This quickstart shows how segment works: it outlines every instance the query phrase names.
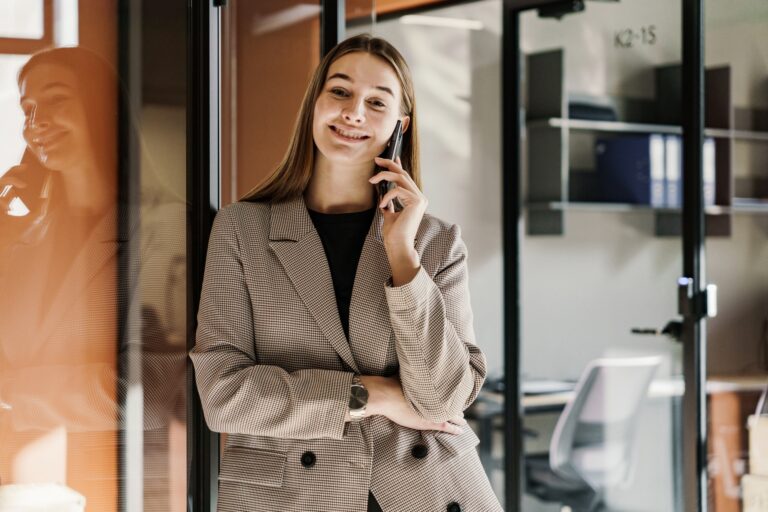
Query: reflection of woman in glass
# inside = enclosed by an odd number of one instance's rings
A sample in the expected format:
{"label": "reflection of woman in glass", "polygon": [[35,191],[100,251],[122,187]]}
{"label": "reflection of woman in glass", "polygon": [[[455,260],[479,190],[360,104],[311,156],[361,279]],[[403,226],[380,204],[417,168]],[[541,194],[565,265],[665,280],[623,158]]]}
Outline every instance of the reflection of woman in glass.
{"label": "reflection of woman in glass", "polygon": [[[120,397],[126,384],[118,377],[118,365],[121,316],[139,296],[125,286],[120,286],[119,253],[136,230],[129,226],[120,237],[118,219],[128,213],[128,206],[118,200],[117,174],[118,82],[115,72],[100,56],[82,48],[57,48],[34,54],[19,72],[20,104],[25,116],[23,135],[27,146],[22,162],[0,178],[0,191],[7,191],[0,203],[0,290],[0,397],[8,406],[0,412],[0,476],[2,483],[62,482],[86,497],[89,510],[113,510],[117,502],[118,462],[118,431],[121,425]],[[154,392],[145,396],[145,426],[164,424],[158,415],[168,412],[172,399],[168,390],[148,380],[160,378],[163,384],[183,383],[183,348],[175,353],[164,345],[156,355],[151,350],[164,343],[163,331],[154,311],[142,307],[148,334],[142,338],[144,383]],[[141,271],[147,263],[143,254]]]}
{"label": "reflection of woman in glass", "polygon": [[[466,251],[459,228],[424,212],[428,202],[420,190],[417,125],[414,92],[409,70],[401,55],[385,40],[360,35],[340,43],[323,59],[309,84],[286,156],[273,174],[243,200],[219,211],[212,231],[198,319],[197,344],[191,355],[208,424],[214,430],[229,433],[220,473],[219,510],[349,510],[420,511],[501,510],[476,453],[477,437],[463,420],[463,411],[474,401],[486,375],[485,357],[475,344],[467,282]],[[402,159],[393,163],[374,159],[386,145],[399,119],[405,130]],[[373,186],[385,179],[398,187],[378,199]],[[374,176],[374,163],[387,169]],[[405,208],[395,212],[395,197]]]}
{"label": "reflection of woman in glass", "polygon": [[[0,349],[0,395],[12,408],[0,416],[0,474],[4,483],[57,482],[67,475],[66,484],[87,497],[89,508],[113,502],[116,492],[116,480],[117,382],[117,259],[116,76],[98,56],[80,48],[61,48],[35,54],[19,71],[20,105],[25,115],[23,134],[27,147],[21,164],[1,178],[13,185],[6,197],[20,197],[29,210],[28,215],[4,216],[3,222],[12,226],[3,232],[0,259]],[[83,470],[86,464],[96,465],[90,470]]]}

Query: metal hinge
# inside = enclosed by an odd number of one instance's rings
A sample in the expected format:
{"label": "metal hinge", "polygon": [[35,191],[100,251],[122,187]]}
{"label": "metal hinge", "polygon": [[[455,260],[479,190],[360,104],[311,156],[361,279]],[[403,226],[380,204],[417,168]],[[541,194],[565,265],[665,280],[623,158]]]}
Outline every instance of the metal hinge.
{"label": "metal hinge", "polygon": [[694,317],[698,319],[707,317],[712,318],[717,315],[717,285],[713,284],[708,284],[704,290],[696,292],[693,289],[693,282],[692,278],[684,277],[678,278],[678,301],[679,313],[684,317]]}

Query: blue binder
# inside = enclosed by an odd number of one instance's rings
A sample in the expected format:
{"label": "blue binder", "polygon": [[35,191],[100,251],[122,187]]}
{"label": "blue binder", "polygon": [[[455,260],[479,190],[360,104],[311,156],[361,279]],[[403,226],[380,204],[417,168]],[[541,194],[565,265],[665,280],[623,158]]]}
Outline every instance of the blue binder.
{"label": "blue binder", "polygon": [[664,136],[659,134],[631,135],[610,138],[598,138],[595,145],[596,161],[596,170],[603,190],[602,195],[605,201],[662,207],[665,203],[664,176]]}

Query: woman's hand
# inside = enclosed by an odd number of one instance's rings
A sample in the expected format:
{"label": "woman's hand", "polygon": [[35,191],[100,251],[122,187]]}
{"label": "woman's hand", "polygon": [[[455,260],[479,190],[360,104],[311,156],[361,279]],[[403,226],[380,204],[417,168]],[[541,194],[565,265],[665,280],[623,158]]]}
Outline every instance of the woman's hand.
{"label": "woman's hand", "polygon": [[361,376],[361,380],[368,390],[369,398],[367,410],[369,415],[383,415],[392,421],[402,426],[417,430],[431,430],[442,431],[454,434],[459,434],[463,432],[462,426],[468,424],[462,415],[445,422],[436,423],[423,419],[405,399],[399,379],[395,377]]}
{"label": "woman's hand", "polygon": [[27,187],[27,183],[18,176],[13,170],[21,168],[17,166],[8,171],[6,174],[0,177],[0,213],[5,214],[9,211],[11,201],[17,196],[15,190],[23,189]]}
{"label": "woman's hand", "polygon": [[[389,170],[379,172],[369,179],[369,183],[376,184],[382,180],[386,180],[398,185],[383,196],[378,206],[382,208],[386,207],[383,212],[384,221],[383,232],[385,247],[413,249],[415,237],[428,203],[427,199],[419,189],[409,174],[402,168],[399,156],[396,161],[383,159],[376,157],[374,163]],[[395,212],[393,199],[397,198],[404,208],[399,212]]]}

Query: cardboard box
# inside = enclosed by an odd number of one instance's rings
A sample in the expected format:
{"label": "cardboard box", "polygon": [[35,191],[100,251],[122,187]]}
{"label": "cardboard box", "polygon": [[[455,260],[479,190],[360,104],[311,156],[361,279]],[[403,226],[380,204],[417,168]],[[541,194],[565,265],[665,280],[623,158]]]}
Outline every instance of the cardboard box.
{"label": "cardboard box", "polygon": [[749,473],[753,475],[759,475],[768,477],[768,416],[757,416],[753,415],[748,418],[749,436]]}
{"label": "cardboard box", "polygon": [[763,512],[768,511],[768,476],[748,474],[742,477],[743,512]]}

